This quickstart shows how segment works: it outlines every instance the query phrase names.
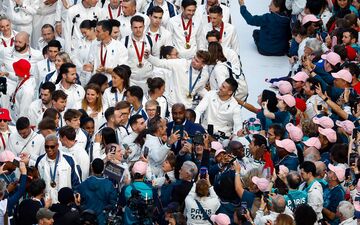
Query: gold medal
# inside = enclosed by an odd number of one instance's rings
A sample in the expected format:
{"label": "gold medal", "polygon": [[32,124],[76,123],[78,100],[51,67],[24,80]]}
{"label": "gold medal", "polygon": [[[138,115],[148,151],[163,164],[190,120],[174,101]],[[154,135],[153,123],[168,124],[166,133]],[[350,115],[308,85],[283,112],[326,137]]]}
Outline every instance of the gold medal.
{"label": "gold medal", "polygon": [[55,181],[51,181],[50,186],[53,188],[57,187],[56,186],[56,182]]}
{"label": "gold medal", "polygon": [[143,67],[143,63],[139,62],[140,63],[136,66],[139,68],[142,68]]}
{"label": "gold medal", "polygon": [[190,49],[191,45],[188,43],[186,43],[185,46],[186,49]]}

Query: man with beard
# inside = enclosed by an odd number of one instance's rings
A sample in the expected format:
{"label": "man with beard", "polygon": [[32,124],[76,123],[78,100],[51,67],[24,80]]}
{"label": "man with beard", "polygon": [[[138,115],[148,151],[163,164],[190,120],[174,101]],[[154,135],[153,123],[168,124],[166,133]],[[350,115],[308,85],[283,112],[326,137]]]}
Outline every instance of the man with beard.
{"label": "man with beard", "polygon": [[[206,133],[205,132],[204,128],[200,125],[199,124],[195,124],[185,118],[185,111],[186,113],[185,105],[180,103],[178,103],[173,105],[172,110],[172,115],[173,121],[167,124],[167,135],[170,136],[172,132],[173,133],[175,132],[175,128],[180,130],[180,133],[181,138],[183,137],[183,133],[181,131],[182,130],[184,131],[191,137],[195,135],[195,133],[199,132],[202,134]],[[182,147],[181,144],[181,139],[174,144],[173,144],[171,149],[176,154],[179,152]]]}
{"label": "man with beard", "polygon": [[48,74],[53,74],[56,69],[55,66],[55,60],[56,56],[60,51],[62,46],[61,45],[59,41],[55,40],[52,40],[48,43],[47,48],[47,58],[40,61],[36,64],[36,70],[34,74],[35,80],[37,85],[36,87],[36,91],[34,92],[38,93],[39,88],[41,84],[45,79]]}
{"label": "man with beard", "polygon": [[56,85],[56,89],[58,90],[62,90],[67,94],[68,98],[67,105],[66,109],[80,109],[81,107],[81,102],[85,95],[85,91],[83,87],[79,85],[76,84],[77,75],[76,72],[76,67],[77,66],[72,63],[65,63],[60,67],[59,74],[62,78],[60,82]]}
{"label": "man with beard", "polygon": [[25,59],[30,62],[32,70],[30,72],[32,75],[37,62],[43,59],[42,53],[39,51],[31,48],[29,44],[29,34],[25,32],[19,32],[15,37],[14,48],[4,48],[0,53],[0,62],[2,63],[3,67],[0,73],[0,77],[5,76],[7,79],[7,96],[2,95],[1,100],[1,105],[5,108],[9,108],[9,97],[15,90],[18,78],[15,74],[13,67],[13,63],[18,61],[21,59]]}
{"label": "man with beard", "polygon": [[55,85],[51,82],[46,82],[41,85],[40,90],[40,99],[38,99],[34,101],[30,104],[27,116],[29,118],[31,126],[35,126],[36,127],[41,120],[43,116],[44,111],[47,109],[52,107],[52,101],[51,103],[52,98],[52,94],[55,90]]}

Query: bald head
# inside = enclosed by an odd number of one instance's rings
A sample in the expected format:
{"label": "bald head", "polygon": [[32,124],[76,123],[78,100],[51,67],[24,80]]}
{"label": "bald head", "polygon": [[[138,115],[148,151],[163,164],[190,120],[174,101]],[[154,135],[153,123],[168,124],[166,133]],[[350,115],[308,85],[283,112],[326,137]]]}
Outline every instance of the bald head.
{"label": "bald head", "polygon": [[307,148],[304,152],[304,160],[306,161],[310,161],[314,162],[319,161],[321,157],[320,156],[320,152],[314,147],[311,147]]}
{"label": "bald head", "polygon": [[24,32],[19,32],[15,37],[15,42],[14,47],[15,45],[15,50],[21,53],[25,53],[23,52],[27,51],[29,44],[29,39],[30,37],[28,33]]}

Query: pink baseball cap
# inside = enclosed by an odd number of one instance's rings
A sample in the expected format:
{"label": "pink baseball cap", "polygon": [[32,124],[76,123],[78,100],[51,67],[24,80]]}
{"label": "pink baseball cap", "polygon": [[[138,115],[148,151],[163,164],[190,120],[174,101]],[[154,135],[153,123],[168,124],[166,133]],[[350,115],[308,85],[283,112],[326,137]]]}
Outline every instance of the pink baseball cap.
{"label": "pink baseball cap", "polygon": [[295,81],[297,81],[306,82],[306,81],[309,77],[305,72],[301,71],[297,73],[291,78]]}
{"label": "pink baseball cap", "polygon": [[225,215],[227,214],[220,213],[216,215],[213,215],[210,217],[211,221],[217,224],[218,225],[229,225],[231,224],[231,220],[230,220],[229,216]]}
{"label": "pink baseball cap", "polygon": [[269,190],[268,189],[270,182],[265,178],[260,178],[256,176],[254,176],[253,178],[252,176],[252,181],[256,186],[257,184],[257,186],[261,192],[265,192]]}
{"label": "pink baseball cap", "polygon": [[276,140],[275,142],[276,146],[281,147],[279,148],[284,148],[287,152],[292,153],[296,150],[296,146],[294,142],[290,139],[284,139],[282,140]]}
{"label": "pink baseball cap", "polygon": [[337,126],[343,128],[347,134],[352,135],[353,131],[353,130],[355,127],[354,123],[349,120],[341,121],[337,120],[336,123]]}
{"label": "pink baseball cap", "polygon": [[321,116],[323,117],[318,118],[320,117],[315,117],[311,120],[316,124],[319,125],[323,128],[332,128],[334,127],[334,123],[332,119],[326,116]]}
{"label": "pink baseball cap", "polygon": [[217,151],[216,149],[215,156],[216,158],[220,153],[225,152],[227,152],[223,149],[218,149]]}
{"label": "pink baseball cap", "polygon": [[13,162],[13,161],[16,157],[14,153],[8,150],[4,150],[6,151],[2,151],[0,154],[0,162]]}
{"label": "pink baseball cap", "polygon": [[350,72],[347,70],[343,69],[341,70],[336,73],[331,73],[331,75],[335,78],[342,79],[349,83],[353,82],[352,81],[352,76]]}
{"label": "pink baseball cap", "polygon": [[302,129],[298,127],[293,125],[292,123],[288,123],[286,126],[286,129],[289,134],[290,139],[294,141],[294,142],[298,142],[302,140],[303,136],[303,134]]}
{"label": "pink baseball cap", "polygon": [[321,147],[321,143],[319,139],[320,138],[314,137],[312,137],[307,140],[303,142],[307,147],[314,147],[319,150]]}
{"label": "pink baseball cap", "polygon": [[330,63],[330,64],[334,66],[339,63],[341,62],[341,58],[337,53],[333,52],[329,52],[328,54],[324,54],[320,57],[323,59]]}
{"label": "pink baseball cap", "polygon": [[301,23],[303,25],[309,22],[317,22],[321,20],[319,19],[314,15],[312,14],[307,14],[309,15],[305,15],[302,20]]}
{"label": "pink baseball cap", "polygon": [[329,128],[326,128],[324,129],[320,127],[318,129],[319,133],[323,135],[327,138],[329,142],[334,143],[336,142],[337,138],[336,133],[333,129]]}
{"label": "pink baseball cap", "polygon": [[145,175],[146,173],[148,164],[142,161],[137,161],[133,166],[132,170],[133,174],[138,173],[141,175]]}
{"label": "pink baseball cap", "polygon": [[341,182],[345,180],[345,168],[344,168],[340,166],[335,166],[331,164],[328,165],[329,170],[330,170],[335,173],[339,181]]}
{"label": "pink baseball cap", "polygon": [[293,88],[290,82],[286,81],[278,81],[280,82],[275,82],[273,85],[279,88],[279,93],[283,95],[287,94],[291,94],[293,89]]}
{"label": "pink baseball cap", "polygon": [[286,94],[287,95],[283,95],[281,96],[277,95],[277,98],[284,101],[286,104],[287,105],[290,107],[294,107],[296,105],[296,101],[294,97],[292,95]]}
{"label": "pink baseball cap", "polygon": [[217,151],[218,150],[223,149],[223,147],[221,143],[217,141],[212,141],[211,144],[211,148]]}

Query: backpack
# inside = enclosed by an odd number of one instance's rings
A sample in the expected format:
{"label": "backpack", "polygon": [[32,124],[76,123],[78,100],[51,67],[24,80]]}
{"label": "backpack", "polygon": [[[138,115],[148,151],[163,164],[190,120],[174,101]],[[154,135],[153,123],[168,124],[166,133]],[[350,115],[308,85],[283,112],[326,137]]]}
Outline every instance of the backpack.
{"label": "backpack", "polygon": [[234,79],[237,81],[238,85],[238,87],[235,93],[234,97],[243,101],[247,101],[246,100],[248,96],[248,86],[246,81],[245,76],[243,72],[241,62],[240,63],[240,71],[235,71],[239,73],[235,73],[230,62],[227,61],[225,65],[228,69],[229,73],[229,77]]}
{"label": "backpack", "polygon": [[[149,43],[151,50],[153,46],[153,43],[151,37],[148,35],[146,35],[146,37]],[[129,38],[129,36],[126,36],[125,39],[125,44],[124,44],[126,48],[128,48]]]}

